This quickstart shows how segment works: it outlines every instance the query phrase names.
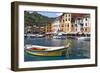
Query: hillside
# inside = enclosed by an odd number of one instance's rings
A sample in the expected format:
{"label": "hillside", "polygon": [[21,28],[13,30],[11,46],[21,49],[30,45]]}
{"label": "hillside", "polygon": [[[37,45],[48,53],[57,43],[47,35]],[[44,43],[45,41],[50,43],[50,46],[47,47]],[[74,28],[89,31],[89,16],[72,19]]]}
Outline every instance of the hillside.
{"label": "hillside", "polygon": [[34,26],[32,25],[41,26],[45,26],[48,22],[52,22],[56,19],[54,18],[49,18],[40,14],[39,14],[35,11],[31,13],[30,13],[27,11],[25,11],[24,14],[24,20],[25,26]]}

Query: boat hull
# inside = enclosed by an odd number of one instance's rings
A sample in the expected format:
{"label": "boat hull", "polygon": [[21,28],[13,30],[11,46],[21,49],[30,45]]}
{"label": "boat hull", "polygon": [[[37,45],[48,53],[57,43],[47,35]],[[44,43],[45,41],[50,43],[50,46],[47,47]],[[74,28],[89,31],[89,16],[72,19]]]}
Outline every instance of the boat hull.
{"label": "boat hull", "polygon": [[25,50],[25,52],[32,55],[41,56],[61,56],[65,55],[66,49],[60,49],[62,50],[49,51],[35,51]]}

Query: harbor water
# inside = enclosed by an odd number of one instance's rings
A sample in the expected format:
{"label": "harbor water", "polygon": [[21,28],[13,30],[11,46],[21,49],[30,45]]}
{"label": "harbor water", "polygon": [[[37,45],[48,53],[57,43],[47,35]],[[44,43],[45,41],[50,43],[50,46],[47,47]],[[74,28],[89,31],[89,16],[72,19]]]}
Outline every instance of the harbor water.
{"label": "harbor water", "polygon": [[[81,40],[70,38],[56,39],[51,38],[53,39],[44,37],[42,38],[25,38],[24,41],[24,45],[28,45],[26,44],[33,45],[46,46],[50,47],[49,46],[59,47],[60,46],[65,46],[68,40],[69,41],[70,40],[72,45],[71,46],[71,54],[67,56],[39,56],[31,55],[25,52],[24,53],[24,61],[45,61],[50,60],[48,61],[53,60],[65,60],[69,59],[67,60],[72,59],[85,59],[90,58],[90,40],[83,40],[79,39]],[[79,38],[81,37],[76,37]]]}

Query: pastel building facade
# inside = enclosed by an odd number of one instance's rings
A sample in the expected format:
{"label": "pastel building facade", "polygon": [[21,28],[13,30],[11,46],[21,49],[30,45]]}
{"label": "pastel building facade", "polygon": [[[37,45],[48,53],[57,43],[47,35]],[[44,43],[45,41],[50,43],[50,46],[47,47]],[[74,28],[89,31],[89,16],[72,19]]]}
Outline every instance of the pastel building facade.
{"label": "pastel building facade", "polygon": [[50,22],[49,21],[45,27],[45,33],[47,34],[51,34],[52,32],[52,23]]}
{"label": "pastel building facade", "polygon": [[61,24],[60,25],[60,31],[66,33],[64,34],[69,33],[70,33],[71,29],[71,14],[69,13],[65,13],[61,16],[60,20]]}
{"label": "pastel building facade", "polygon": [[89,14],[85,14],[73,13],[63,13],[63,14],[55,19],[54,22],[49,23],[51,22],[49,22],[46,26],[45,32],[48,33],[56,33],[60,32],[66,34],[78,34],[76,33],[80,34],[84,33],[85,34],[90,34],[91,27],[90,29],[91,26],[90,25],[91,23],[90,22],[91,18],[90,20],[90,15]]}
{"label": "pastel building facade", "polygon": [[83,25],[84,25],[83,22],[83,17],[77,17],[75,21],[75,23],[77,26],[77,33],[83,33],[84,32]]}
{"label": "pastel building facade", "polygon": [[71,16],[72,14],[72,18],[70,19],[72,19],[71,23],[72,27],[71,25],[72,29],[72,33],[78,33],[80,34],[85,33],[83,34],[87,33],[85,34],[90,34],[90,26],[91,28],[90,23],[91,25],[90,20],[90,15],[88,14],[84,14],[72,13]]}
{"label": "pastel building facade", "polygon": [[91,20],[89,15],[87,15],[85,16],[83,21],[84,25],[83,28],[84,26],[84,33],[90,33],[91,29],[90,23],[91,25]]}

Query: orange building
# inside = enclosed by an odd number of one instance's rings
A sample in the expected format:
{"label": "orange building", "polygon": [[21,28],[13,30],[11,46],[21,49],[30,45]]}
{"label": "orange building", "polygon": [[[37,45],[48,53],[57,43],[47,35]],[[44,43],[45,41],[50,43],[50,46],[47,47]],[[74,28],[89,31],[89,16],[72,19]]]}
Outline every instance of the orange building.
{"label": "orange building", "polygon": [[47,33],[51,33],[52,31],[52,23],[50,22],[46,25],[45,32]]}

